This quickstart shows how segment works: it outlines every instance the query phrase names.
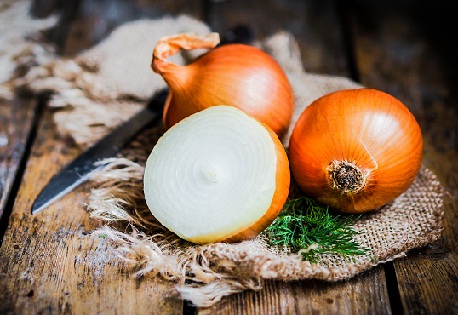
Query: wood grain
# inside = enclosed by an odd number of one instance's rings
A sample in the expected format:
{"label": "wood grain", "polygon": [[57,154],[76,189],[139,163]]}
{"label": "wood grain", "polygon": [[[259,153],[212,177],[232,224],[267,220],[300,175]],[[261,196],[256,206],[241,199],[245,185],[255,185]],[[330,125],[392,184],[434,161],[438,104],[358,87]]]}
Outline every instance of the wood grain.
{"label": "wood grain", "polygon": [[90,233],[99,226],[100,222],[89,219],[88,213],[84,209],[84,204],[88,191],[88,187],[83,187],[47,208],[34,217],[30,213],[31,205],[39,192],[51,177],[62,166],[78,154],[79,150],[57,135],[51,120],[51,114],[46,111],[42,125],[38,130],[38,136],[29,159],[26,171],[0,252],[0,281],[2,285],[2,293],[0,297],[0,313],[29,314],[43,313],[108,314],[143,314],[156,310],[161,313],[173,314],[182,312],[183,306],[182,301],[178,299],[173,283],[162,282],[158,279],[135,279],[131,277],[135,270],[121,264],[108,249],[105,240],[93,237]]}
{"label": "wood grain", "polygon": [[376,268],[350,280],[333,283],[312,280],[287,282],[275,281],[266,281],[262,290],[257,292],[248,292],[244,294],[225,298],[212,308],[200,308],[197,314],[299,314],[391,314],[383,273]]}
{"label": "wood grain", "polygon": [[458,27],[457,19],[451,18],[458,9],[448,1],[441,6],[422,1],[418,2],[407,2],[394,6],[357,1],[353,1],[353,9],[354,33],[357,61],[362,84],[388,92],[403,101],[416,117],[421,127],[425,143],[423,162],[436,173],[448,192],[445,198],[445,215],[443,236],[440,241],[421,250],[411,251],[406,259],[395,261],[394,265],[403,309],[406,314],[449,314],[458,312],[458,283],[456,275],[458,269],[457,222],[458,212],[457,199],[458,195],[457,180],[458,168],[455,161],[458,161],[456,135],[458,121],[456,106],[458,99],[456,89],[458,85],[457,66],[452,57],[458,53],[458,48],[451,45],[448,39],[450,29]]}
{"label": "wood grain", "polygon": [[16,97],[14,100],[4,100],[0,99],[0,219],[5,211],[9,211],[12,209],[6,209],[8,199],[12,191],[14,183],[18,174],[19,168],[24,158],[27,143],[32,131],[33,119],[37,111],[37,105],[38,103],[36,99],[28,99]]}

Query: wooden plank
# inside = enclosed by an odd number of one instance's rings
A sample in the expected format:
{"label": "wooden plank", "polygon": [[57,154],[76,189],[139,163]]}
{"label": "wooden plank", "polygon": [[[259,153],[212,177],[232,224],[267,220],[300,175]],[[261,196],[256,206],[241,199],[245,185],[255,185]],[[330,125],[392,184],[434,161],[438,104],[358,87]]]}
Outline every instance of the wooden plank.
{"label": "wooden plank", "polygon": [[16,98],[13,100],[8,100],[0,99],[0,219],[5,211],[9,212],[12,209],[5,209],[9,197],[12,192],[14,183],[20,166],[23,159],[28,139],[30,136],[33,123],[33,119],[37,108],[37,100],[21,98]]}
{"label": "wooden plank", "polygon": [[344,46],[339,17],[337,13],[336,1],[332,0],[318,1],[306,1],[296,0],[284,1],[266,0],[261,3],[255,0],[233,0],[209,2],[208,22],[213,30],[222,33],[236,25],[247,25],[253,28],[256,38],[261,39],[281,31],[287,31],[294,35],[301,49],[303,63],[307,71],[339,75],[348,75],[349,71],[344,53]]}
{"label": "wooden plank", "polygon": [[211,308],[200,308],[198,314],[300,314],[391,314],[387,293],[384,284],[385,280],[382,273],[375,269],[349,280],[333,283],[309,280],[288,282],[274,281],[267,281],[261,291],[242,294],[226,298]]}
{"label": "wooden plank", "polygon": [[[265,1],[261,4],[255,1],[242,1],[235,0],[215,3],[211,6],[209,14],[209,22],[211,27],[216,30],[222,32],[235,25],[242,24],[248,25],[254,29],[258,40],[284,29],[294,34],[301,46],[306,70],[336,75],[349,75],[349,69],[342,36],[342,31],[338,22],[336,3],[332,1]],[[377,267],[372,270],[352,280],[335,283],[329,283],[314,281],[278,282],[270,281],[266,282],[265,286],[260,292],[246,292],[225,298],[211,308],[197,308],[198,314],[235,314],[239,313],[254,314],[309,314],[313,313],[332,314],[350,314],[354,313],[365,314],[389,314],[391,310],[388,292],[386,286],[384,267]]]}
{"label": "wooden plank", "polygon": [[458,264],[458,230],[456,223],[458,212],[457,198],[458,194],[458,179],[456,129],[458,118],[456,107],[458,96],[456,89],[458,85],[458,68],[455,59],[458,49],[449,39],[451,30],[458,27],[456,18],[457,6],[450,1],[445,1],[440,4],[423,1],[405,1],[396,4],[391,1],[383,4],[374,2],[353,1],[352,4],[357,62],[362,83],[367,86],[386,91],[403,101],[415,115],[421,126],[425,143],[423,162],[435,172],[449,193],[445,199],[445,226],[442,239],[438,242],[418,251],[410,252],[407,259],[394,262],[401,302],[405,313],[449,314],[458,312],[458,282],[456,276]]}
{"label": "wooden plank", "polygon": [[79,149],[73,146],[57,135],[51,120],[51,113],[46,111],[43,123],[39,128],[37,140],[27,164],[27,168],[0,252],[0,281],[2,289],[0,296],[0,313],[29,314],[43,313],[110,314],[137,314],[150,313],[153,309],[160,313],[173,314],[182,313],[183,303],[179,300],[173,283],[162,282],[157,279],[143,279],[137,280],[131,277],[135,270],[121,264],[108,250],[104,239],[93,238],[90,233],[102,223],[90,219],[84,208],[85,199],[88,193],[88,187],[83,187],[34,216],[30,214],[31,206],[37,195],[53,174],[79,153]]}

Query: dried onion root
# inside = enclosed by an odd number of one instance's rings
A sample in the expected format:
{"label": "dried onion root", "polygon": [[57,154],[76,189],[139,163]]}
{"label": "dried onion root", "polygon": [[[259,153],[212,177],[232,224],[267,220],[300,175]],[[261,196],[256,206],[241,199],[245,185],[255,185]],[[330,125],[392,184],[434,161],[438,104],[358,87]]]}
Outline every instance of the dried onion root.
{"label": "dried onion root", "polygon": [[288,159],[285,151],[276,134],[266,126],[237,108],[230,106],[214,106],[192,115],[175,125],[164,134],[153,149],[147,161],[144,178],[144,186],[146,202],[152,213],[162,224],[182,238],[195,243],[226,242],[235,242],[253,238],[266,228],[277,216],[286,200],[289,190],[290,176]]}

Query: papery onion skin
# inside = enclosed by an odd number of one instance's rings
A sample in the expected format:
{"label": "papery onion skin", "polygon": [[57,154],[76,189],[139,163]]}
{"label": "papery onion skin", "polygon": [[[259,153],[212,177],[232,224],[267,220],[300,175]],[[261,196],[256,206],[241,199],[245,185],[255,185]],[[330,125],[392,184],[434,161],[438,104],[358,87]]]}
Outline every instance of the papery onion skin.
{"label": "papery onion skin", "polygon": [[[201,56],[187,66],[180,66],[167,61],[166,57],[177,52],[180,47],[185,49],[206,48],[210,46],[211,39],[187,34],[169,38],[159,42],[153,55],[152,69],[163,77],[170,89],[170,93],[164,109],[163,118],[165,129],[169,128],[187,116],[211,106],[224,104],[237,107],[267,125],[281,138],[288,130],[294,109],[294,95],[288,79],[279,65],[271,56],[259,49],[248,45],[240,44],[229,44],[218,47]],[[166,48],[161,48],[163,43],[167,44]],[[201,38],[202,43],[198,44]]]}
{"label": "papery onion skin", "polygon": [[[423,143],[420,127],[411,113],[401,102],[389,94],[373,89],[355,89],[338,91],[321,97],[306,108],[296,123],[289,143],[289,156],[292,174],[301,189],[308,195],[316,200],[344,213],[362,213],[377,209],[390,202],[406,190],[413,182],[421,166]],[[360,170],[353,173],[353,169]]]}

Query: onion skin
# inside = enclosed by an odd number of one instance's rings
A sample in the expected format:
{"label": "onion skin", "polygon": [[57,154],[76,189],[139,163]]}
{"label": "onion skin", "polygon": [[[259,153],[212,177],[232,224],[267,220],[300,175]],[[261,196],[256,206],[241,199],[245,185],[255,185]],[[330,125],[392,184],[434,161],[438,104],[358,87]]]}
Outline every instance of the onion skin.
{"label": "onion skin", "polygon": [[218,47],[201,56],[186,66],[180,66],[167,61],[167,57],[178,52],[180,48],[186,49],[209,48],[216,45],[219,40],[214,33],[207,36],[201,36],[186,34],[169,37],[161,40],[157,45],[153,54],[152,69],[161,75],[169,87],[170,92],[164,108],[163,119],[165,129],[169,128],[189,115],[215,105],[228,105],[237,107],[267,125],[281,138],[288,130],[294,108],[294,96],[288,79],[278,63],[268,54],[257,48],[242,44],[229,44]]}
{"label": "onion skin", "polygon": [[421,166],[423,143],[420,127],[411,113],[401,102],[390,95],[380,91],[371,89],[340,90],[324,96],[306,108],[296,123],[289,143],[289,156],[292,174],[300,187],[305,193],[316,200],[344,213],[362,213],[377,209],[388,203],[405,191],[413,182]]}
{"label": "onion skin", "polygon": [[222,242],[233,243],[254,238],[267,228],[274,220],[282,210],[289,194],[290,180],[289,160],[282,144],[279,140],[278,137],[268,126],[264,125],[272,138],[276,149],[277,161],[276,183],[277,183],[276,189],[272,198],[272,202],[271,207],[267,210],[265,215],[258,220],[255,224],[245,229],[238,231],[234,234],[218,241]]}

